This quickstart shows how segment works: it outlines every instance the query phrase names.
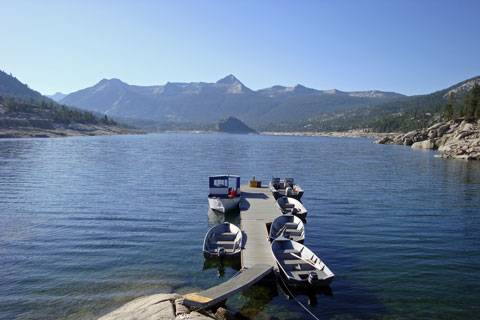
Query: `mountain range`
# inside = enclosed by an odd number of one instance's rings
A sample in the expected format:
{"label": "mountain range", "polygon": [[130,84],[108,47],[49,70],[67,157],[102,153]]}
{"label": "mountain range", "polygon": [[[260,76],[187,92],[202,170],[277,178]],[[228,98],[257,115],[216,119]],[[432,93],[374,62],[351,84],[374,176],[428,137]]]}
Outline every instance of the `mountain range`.
{"label": "mountain range", "polygon": [[130,85],[118,79],[104,79],[91,87],[74,92],[61,99],[60,103],[108,115],[109,117],[166,122],[212,123],[228,117],[233,116],[250,125],[257,126],[264,123],[291,120],[298,120],[329,113],[388,102],[406,97],[395,92],[370,91],[344,92],[337,90],[318,90],[298,85],[293,87],[277,86],[255,91],[248,88],[232,74],[214,83],[199,82],[185,83],[175,83],[169,82],[164,85],[148,86]]}
{"label": "mountain range", "polygon": [[475,83],[480,84],[480,75],[466,80],[444,89],[428,94],[412,96],[374,105],[325,114],[303,119],[267,123],[260,125],[255,129],[262,131],[285,132],[295,131],[303,132],[323,132],[344,131],[361,129],[373,132],[405,132],[428,127],[437,122],[443,117],[443,112],[451,92],[454,93],[453,109],[455,114],[460,115],[464,105],[465,98],[472,90]]}

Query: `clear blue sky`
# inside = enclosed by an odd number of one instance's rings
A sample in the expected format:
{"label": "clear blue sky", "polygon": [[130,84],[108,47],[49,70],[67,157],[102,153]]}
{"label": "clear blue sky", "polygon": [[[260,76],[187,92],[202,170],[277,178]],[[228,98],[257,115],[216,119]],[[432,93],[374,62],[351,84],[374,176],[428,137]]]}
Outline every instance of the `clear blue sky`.
{"label": "clear blue sky", "polygon": [[51,94],[57,91],[68,93],[93,85],[103,78],[119,78],[130,84],[146,85],[163,84],[167,82],[215,81],[231,73],[254,90],[278,84],[290,86],[300,83],[317,89],[362,90],[374,89],[397,92],[409,95],[429,93],[480,74],[480,1],[397,0],[363,1],[243,1],[99,1],[44,1],[0,0],[0,69],[12,74],[42,94]]}

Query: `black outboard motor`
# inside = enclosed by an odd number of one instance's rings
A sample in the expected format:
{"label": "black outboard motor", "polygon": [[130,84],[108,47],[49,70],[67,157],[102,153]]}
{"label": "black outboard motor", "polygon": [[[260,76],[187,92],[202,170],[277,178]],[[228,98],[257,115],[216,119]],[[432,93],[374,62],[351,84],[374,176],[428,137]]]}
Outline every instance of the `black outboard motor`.
{"label": "black outboard motor", "polygon": [[217,256],[221,258],[225,255],[225,248],[223,247],[218,247],[217,250]]}
{"label": "black outboard motor", "polygon": [[308,281],[311,285],[315,285],[318,281],[319,280],[318,278],[318,274],[315,272],[310,272],[308,276]]}

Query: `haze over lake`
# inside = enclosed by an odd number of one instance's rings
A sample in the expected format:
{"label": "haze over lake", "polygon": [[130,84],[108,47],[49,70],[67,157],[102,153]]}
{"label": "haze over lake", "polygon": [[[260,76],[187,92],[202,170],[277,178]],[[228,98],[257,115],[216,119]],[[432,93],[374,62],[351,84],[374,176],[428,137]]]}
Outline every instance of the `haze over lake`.
{"label": "haze over lake", "polygon": [[[293,176],[305,191],[303,201],[308,210],[305,244],[322,258],[336,276],[331,286],[331,294],[316,294],[317,305],[308,309],[321,319],[341,319],[456,318],[471,319],[477,317],[480,279],[480,164],[476,162],[450,161],[433,157],[436,152],[414,150],[408,147],[375,145],[368,139],[248,135],[188,134],[152,134],[146,135],[0,140],[0,315],[1,319],[78,318],[96,318],[138,296],[161,292],[188,292],[210,287],[232,277],[238,271],[227,267],[223,270],[205,265],[201,249],[204,235],[210,226],[224,218],[208,212],[208,175],[229,173],[241,175],[243,185],[254,176],[265,184],[274,176]],[[262,318],[301,319],[309,317],[293,300],[287,300],[277,286],[258,285],[229,300],[226,306],[247,316]],[[307,296],[299,295],[298,299],[307,306]],[[227,216],[232,221],[238,223],[236,216]]]}

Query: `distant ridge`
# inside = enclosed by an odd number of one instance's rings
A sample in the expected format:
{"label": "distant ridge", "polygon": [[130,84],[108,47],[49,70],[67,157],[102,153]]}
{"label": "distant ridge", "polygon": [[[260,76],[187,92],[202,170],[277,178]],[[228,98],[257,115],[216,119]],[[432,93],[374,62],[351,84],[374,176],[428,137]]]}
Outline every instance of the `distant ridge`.
{"label": "distant ridge", "polygon": [[38,92],[29,88],[27,85],[21,82],[11,74],[9,75],[3,71],[0,70],[0,95],[7,97],[13,96],[25,98],[41,99],[43,96]]}
{"label": "distant ridge", "polygon": [[48,95],[46,96],[52,99],[57,102],[61,101],[63,98],[67,96],[68,95],[60,92],[56,92],[56,93],[52,95]]}
{"label": "distant ridge", "polygon": [[[258,131],[305,132],[330,132],[356,130],[360,129],[372,132],[407,132],[428,127],[438,122],[442,119],[445,105],[451,92],[455,94],[455,99],[453,109],[457,114],[463,107],[465,95],[471,91],[475,83],[480,84],[480,75],[458,83],[447,88],[428,94],[408,97],[374,105],[316,116],[311,118],[264,124],[258,127]],[[384,94],[375,90],[365,92],[354,92],[349,94],[365,96],[373,96]]]}
{"label": "distant ridge", "polygon": [[222,119],[232,116],[244,122],[254,126],[264,123],[307,118],[331,112],[341,111],[390,101],[405,97],[401,94],[376,91],[357,92],[351,93],[332,90],[324,91],[308,88],[299,84],[293,87],[276,86],[256,91],[249,89],[234,75],[230,74],[214,83],[198,82],[185,83],[179,82],[168,82],[164,85],[144,86],[130,85],[118,79],[103,79],[93,86],[72,93],[61,99],[61,103],[108,115],[110,117],[124,118],[162,122],[191,123],[214,123]]}
{"label": "distant ridge", "polygon": [[31,89],[16,78],[0,70],[0,138],[46,137],[61,137],[75,135],[95,135],[112,134],[139,133],[141,132],[120,126],[106,116],[99,117],[89,112],[67,107],[59,104],[47,97],[42,95],[38,92]]}

